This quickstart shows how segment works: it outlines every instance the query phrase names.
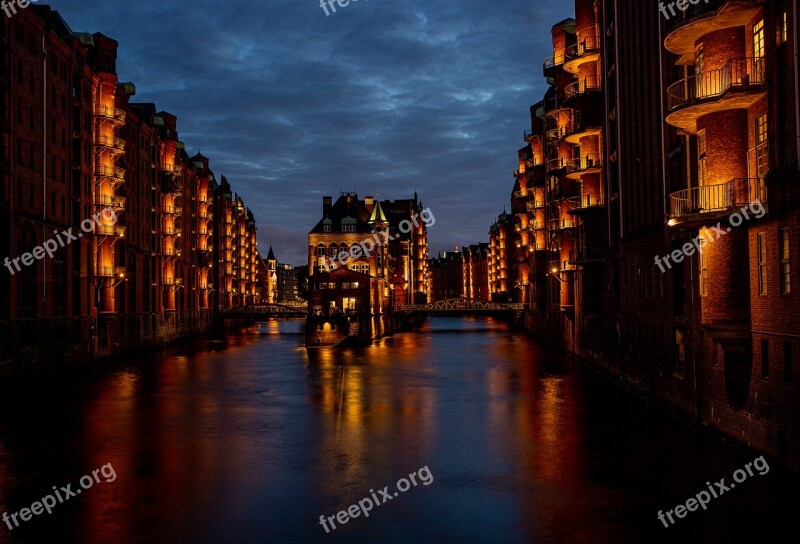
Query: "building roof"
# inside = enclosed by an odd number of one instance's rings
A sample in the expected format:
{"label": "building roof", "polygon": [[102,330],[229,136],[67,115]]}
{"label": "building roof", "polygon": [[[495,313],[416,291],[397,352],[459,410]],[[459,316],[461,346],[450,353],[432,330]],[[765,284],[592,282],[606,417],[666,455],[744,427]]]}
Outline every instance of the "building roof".
{"label": "building roof", "polygon": [[267,260],[275,261],[277,260],[275,257],[271,244],[269,248]]}

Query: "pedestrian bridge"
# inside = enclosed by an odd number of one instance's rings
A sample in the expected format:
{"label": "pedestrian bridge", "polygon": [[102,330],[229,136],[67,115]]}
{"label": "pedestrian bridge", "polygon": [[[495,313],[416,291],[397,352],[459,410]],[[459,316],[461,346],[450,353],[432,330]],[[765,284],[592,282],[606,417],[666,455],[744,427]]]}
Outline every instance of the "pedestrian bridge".
{"label": "pedestrian bridge", "polygon": [[219,317],[228,318],[251,318],[274,317],[305,317],[307,314],[307,305],[289,305],[273,303],[264,303],[262,304],[253,305],[232,309],[222,313]]}
{"label": "pedestrian bridge", "polygon": [[458,315],[521,314],[525,309],[527,305],[519,303],[501,303],[478,299],[455,298],[436,301],[429,304],[421,305],[405,305],[397,307],[397,311],[409,313],[415,312],[429,314]]}

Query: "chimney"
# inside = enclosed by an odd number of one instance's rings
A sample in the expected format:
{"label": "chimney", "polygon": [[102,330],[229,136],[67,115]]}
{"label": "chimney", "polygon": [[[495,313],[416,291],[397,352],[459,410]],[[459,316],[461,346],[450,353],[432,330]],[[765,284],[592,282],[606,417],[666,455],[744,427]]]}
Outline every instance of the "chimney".
{"label": "chimney", "polygon": [[371,213],[374,205],[374,201],[372,196],[366,196],[364,200],[364,204],[367,210]]}
{"label": "chimney", "polygon": [[327,217],[330,212],[332,207],[332,197],[330,196],[324,196],[323,199],[323,217]]}

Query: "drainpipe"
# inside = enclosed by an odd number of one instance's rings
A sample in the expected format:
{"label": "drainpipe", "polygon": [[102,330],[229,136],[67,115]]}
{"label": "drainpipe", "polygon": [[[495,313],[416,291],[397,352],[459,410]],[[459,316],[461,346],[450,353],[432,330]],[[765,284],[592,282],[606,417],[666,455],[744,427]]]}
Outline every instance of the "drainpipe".
{"label": "drainpipe", "polygon": [[[43,243],[47,236],[46,218],[47,212],[47,142],[48,135],[47,126],[47,61],[46,34],[43,34],[42,39],[43,67],[43,181]],[[47,290],[46,270],[47,260],[43,258],[42,262],[43,270],[42,278],[43,284],[43,302],[46,302]]]}
{"label": "drainpipe", "polygon": [[794,0],[793,5],[793,12],[792,16],[793,20],[794,63],[795,95],[796,140],[797,138],[797,153],[798,169],[800,169],[800,65],[798,43],[798,0]]}

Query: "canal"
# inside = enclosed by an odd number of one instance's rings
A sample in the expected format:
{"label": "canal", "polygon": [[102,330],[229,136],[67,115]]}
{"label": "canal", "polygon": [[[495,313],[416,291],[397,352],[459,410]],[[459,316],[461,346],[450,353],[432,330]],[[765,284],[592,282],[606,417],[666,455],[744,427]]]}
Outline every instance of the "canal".
{"label": "canal", "polygon": [[[656,512],[676,507],[723,477],[730,483],[734,472],[758,456],[693,428],[635,398],[577,362],[491,319],[435,318],[414,331],[398,334],[359,349],[305,351],[301,322],[268,322],[183,346],[173,353],[112,364],[111,368],[61,377],[55,382],[3,391],[0,401],[0,512],[16,513],[67,483],[80,490],[81,477],[109,464],[89,488],[11,530],[0,524],[0,543],[451,543],[507,543],[797,542],[798,482],[773,465],[763,477],[759,473],[665,529]],[[357,516],[340,523],[336,514],[361,501]],[[378,500],[369,511],[364,498]]]}

